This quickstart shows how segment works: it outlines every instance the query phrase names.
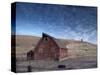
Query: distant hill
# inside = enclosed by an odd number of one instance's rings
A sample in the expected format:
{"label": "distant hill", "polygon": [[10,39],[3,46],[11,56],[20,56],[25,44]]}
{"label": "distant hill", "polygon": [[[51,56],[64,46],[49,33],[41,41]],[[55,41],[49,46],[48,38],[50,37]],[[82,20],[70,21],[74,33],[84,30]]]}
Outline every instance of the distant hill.
{"label": "distant hill", "polygon": [[[66,44],[66,46],[69,50],[68,49],[69,55],[69,57],[74,57],[89,56],[96,56],[97,54],[97,45],[82,41],[73,40],[69,40],[65,39],[67,40],[63,39],[59,39],[65,43],[63,44]],[[25,53],[32,49],[34,49],[34,48],[39,40],[40,38],[41,37],[32,36],[20,35],[16,35],[16,53],[18,54]],[[67,45],[66,43],[67,42]]]}

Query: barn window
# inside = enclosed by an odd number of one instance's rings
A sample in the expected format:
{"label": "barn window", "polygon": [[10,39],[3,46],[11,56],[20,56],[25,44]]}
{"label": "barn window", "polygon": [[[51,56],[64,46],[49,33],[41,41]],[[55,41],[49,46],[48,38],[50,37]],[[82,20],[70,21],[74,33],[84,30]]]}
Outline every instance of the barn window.
{"label": "barn window", "polygon": [[46,36],[44,39],[46,42],[48,40]]}

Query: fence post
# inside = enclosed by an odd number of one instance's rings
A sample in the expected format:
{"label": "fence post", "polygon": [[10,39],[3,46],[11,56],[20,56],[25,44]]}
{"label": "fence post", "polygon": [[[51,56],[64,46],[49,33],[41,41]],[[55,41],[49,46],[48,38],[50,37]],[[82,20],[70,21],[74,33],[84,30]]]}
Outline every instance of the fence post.
{"label": "fence post", "polygon": [[29,64],[27,70],[28,72],[32,72],[32,68]]}

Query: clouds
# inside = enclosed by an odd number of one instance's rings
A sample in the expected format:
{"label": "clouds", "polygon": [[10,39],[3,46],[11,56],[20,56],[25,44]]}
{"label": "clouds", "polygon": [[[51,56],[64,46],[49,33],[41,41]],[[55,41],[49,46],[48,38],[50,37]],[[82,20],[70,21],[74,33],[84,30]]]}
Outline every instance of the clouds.
{"label": "clouds", "polygon": [[97,8],[95,7],[90,7],[74,6],[57,5],[43,4],[39,4],[23,3],[17,3],[16,10],[16,15],[17,13],[16,20],[16,33],[20,34],[31,35],[41,36],[42,31],[43,32],[48,33],[48,34],[57,38],[72,39],[78,40],[83,39],[86,41],[94,43],[96,43],[97,34],[96,30],[97,32]]}

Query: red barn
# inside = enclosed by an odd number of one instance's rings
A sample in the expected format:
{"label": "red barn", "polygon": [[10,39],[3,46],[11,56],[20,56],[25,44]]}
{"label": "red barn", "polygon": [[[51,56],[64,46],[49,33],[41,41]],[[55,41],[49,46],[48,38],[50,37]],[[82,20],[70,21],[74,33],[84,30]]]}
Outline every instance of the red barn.
{"label": "red barn", "polygon": [[39,41],[34,49],[33,54],[34,52],[34,60],[60,60],[62,58],[67,57],[68,53],[68,49],[66,48],[66,44],[60,40],[53,37],[44,33],[43,32],[42,37]]}

